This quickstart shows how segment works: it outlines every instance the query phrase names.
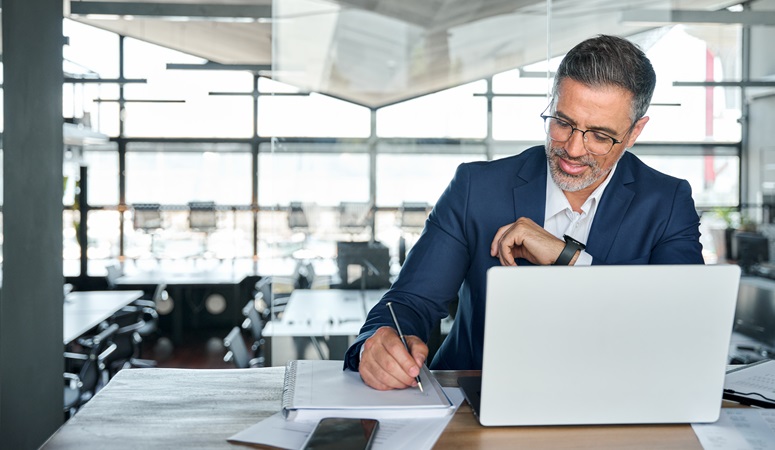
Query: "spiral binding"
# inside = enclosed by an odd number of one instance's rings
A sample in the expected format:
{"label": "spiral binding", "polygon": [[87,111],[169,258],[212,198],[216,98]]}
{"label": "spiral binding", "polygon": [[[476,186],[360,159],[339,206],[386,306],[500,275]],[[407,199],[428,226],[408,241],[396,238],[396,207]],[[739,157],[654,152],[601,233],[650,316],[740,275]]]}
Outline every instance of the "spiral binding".
{"label": "spiral binding", "polygon": [[284,414],[287,415],[287,409],[293,406],[292,405],[295,392],[295,386],[298,360],[292,360],[287,363],[283,386],[282,403],[282,409]]}

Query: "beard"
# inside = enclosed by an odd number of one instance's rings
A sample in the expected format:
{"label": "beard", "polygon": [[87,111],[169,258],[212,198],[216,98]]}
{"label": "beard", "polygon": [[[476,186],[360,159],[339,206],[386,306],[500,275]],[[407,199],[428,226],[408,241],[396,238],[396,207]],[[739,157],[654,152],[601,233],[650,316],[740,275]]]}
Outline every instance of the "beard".
{"label": "beard", "polygon": [[[613,165],[607,168],[603,168],[600,164],[593,156],[588,153],[581,157],[575,158],[570,157],[567,152],[563,147],[551,147],[551,141],[547,139],[545,146],[547,159],[549,163],[550,173],[555,184],[564,191],[571,192],[579,191],[588,187],[609,174]],[[565,172],[560,168],[558,160],[562,158],[575,164],[586,165],[589,169],[578,175],[572,175]]]}

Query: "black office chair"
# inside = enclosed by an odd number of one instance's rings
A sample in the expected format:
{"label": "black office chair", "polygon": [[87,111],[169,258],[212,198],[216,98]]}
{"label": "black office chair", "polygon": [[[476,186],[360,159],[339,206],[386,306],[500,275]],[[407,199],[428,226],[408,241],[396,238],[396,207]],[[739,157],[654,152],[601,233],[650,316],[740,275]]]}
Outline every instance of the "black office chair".
{"label": "black office chair", "polygon": [[123,271],[120,265],[116,264],[112,264],[107,266],[106,267],[107,274],[106,277],[106,281],[108,289],[117,289],[117,280],[123,275]]}
{"label": "black office chair", "polygon": [[249,331],[253,339],[253,342],[250,348],[257,365],[263,367],[265,363],[264,349],[265,345],[265,341],[263,335],[264,320],[256,307],[255,298],[248,301],[241,311],[245,319],[242,324],[242,328]]}
{"label": "black office chair", "polygon": [[116,345],[116,349],[106,358],[105,363],[111,377],[124,368],[148,368],[157,366],[156,361],[147,359],[140,359],[140,349],[142,345],[142,338],[139,332],[146,324],[142,317],[143,311],[135,306],[130,305],[124,308],[113,315],[108,320],[111,325],[118,325],[113,341]]}
{"label": "black office chair", "polygon": [[291,202],[288,208],[287,215],[289,229],[296,231],[307,231],[309,228],[309,222],[306,213],[305,208],[301,202]]}
{"label": "black office chair", "polygon": [[224,362],[231,362],[238,368],[245,368],[260,367],[260,364],[257,358],[251,358],[243,337],[241,331],[241,327],[235,326],[223,340],[224,347],[228,350],[224,358]]}
{"label": "black office chair", "polygon": [[[137,312],[141,315],[144,325],[137,330],[138,333],[144,341],[160,337],[160,332],[158,324],[159,320],[159,313],[157,309],[161,303],[163,308],[165,307],[164,302],[169,301],[169,296],[167,292],[165,283],[160,283],[155,289],[151,297],[139,299],[133,302],[131,305],[137,308]],[[142,358],[142,345],[138,356]]]}
{"label": "black office chair", "polygon": [[402,232],[399,238],[399,265],[402,266],[405,261],[407,253],[412,244],[407,242],[408,239],[413,241],[422,231],[431,208],[429,204],[422,202],[403,202],[398,212],[398,225]]}
{"label": "black office chair", "polygon": [[155,243],[157,231],[163,228],[164,223],[161,213],[161,205],[157,203],[138,203],[132,205],[133,213],[133,227],[136,231],[140,231],[150,236],[151,239],[149,251],[152,257],[155,255]]}
{"label": "black office chair", "polygon": [[344,232],[348,233],[352,236],[363,232],[371,226],[372,211],[370,202],[341,202],[338,208],[339,229]]}
{"label": "black office chair", "polygon": [[78,338],[77,343],[84,349],[86,353],[64,352],[66,372],[64,372],[64,411],[67,418],[71,417],[79,408],[95,395],[97,391],[107,383],[107,373],[105,361],[115,350],[117,346],[112,340],[119,328],[118,324],[112,324],[95,336]]}
{"label": "black office chair", "polygon": [[264,320],[273,320],[281,318],[288,300],[292,291],[296,286],[295,277],[286,277],[268,276],[260,279],[255,286],[254,297],[254,301],[263,306],[263,314]]}

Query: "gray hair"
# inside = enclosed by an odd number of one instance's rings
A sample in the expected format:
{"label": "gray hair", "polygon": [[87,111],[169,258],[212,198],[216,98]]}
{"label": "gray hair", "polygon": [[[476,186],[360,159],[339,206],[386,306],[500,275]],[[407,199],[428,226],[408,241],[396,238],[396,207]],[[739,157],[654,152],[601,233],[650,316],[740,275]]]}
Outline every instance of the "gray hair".
{"label": "gray hair", "polygon": [[606,35],[600,35],[582,42],[569,51],[560,64],[555,77],[552,96],[556,99],[558,92],[558,88],[562,80],[569,78],[591,87],[597,87],[613,85],[623,88],[633,94],[631,118],[633,123],[644,116],[649,106],[656,82],[656,76],[650,61],[642,50],[636,45],[621,37]]}

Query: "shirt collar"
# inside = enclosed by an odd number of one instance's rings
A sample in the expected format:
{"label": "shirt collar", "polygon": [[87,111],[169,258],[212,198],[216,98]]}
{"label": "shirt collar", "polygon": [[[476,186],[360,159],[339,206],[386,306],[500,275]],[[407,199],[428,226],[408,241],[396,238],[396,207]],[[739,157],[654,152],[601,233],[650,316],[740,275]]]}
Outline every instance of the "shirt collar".
{"label": "shirt collar", "polygon": [[[555,183],[551,175],[549,165],[547,160],[547,177],[546,198],[545,217],[549,218],[567,209],[572,211],[570,204],[563,192]],[[618,160],[614,165],[606,178],[591,194],[584,203],[581,208],[584,213],[588,213],[599,201],[605,189],[610,182],[618,165]]]}

